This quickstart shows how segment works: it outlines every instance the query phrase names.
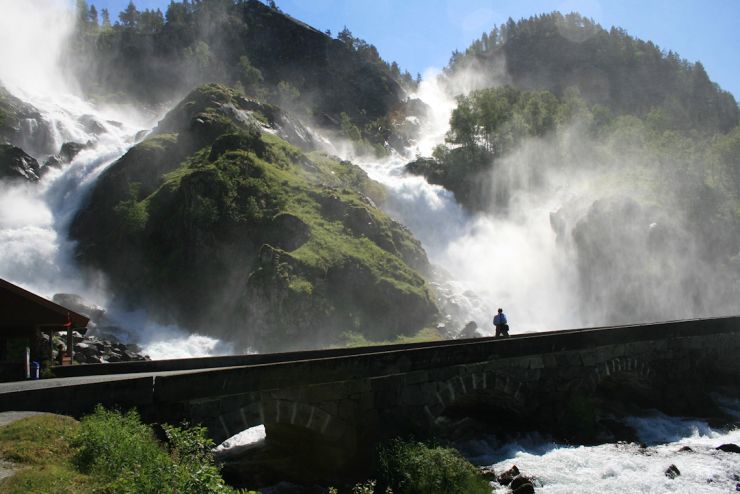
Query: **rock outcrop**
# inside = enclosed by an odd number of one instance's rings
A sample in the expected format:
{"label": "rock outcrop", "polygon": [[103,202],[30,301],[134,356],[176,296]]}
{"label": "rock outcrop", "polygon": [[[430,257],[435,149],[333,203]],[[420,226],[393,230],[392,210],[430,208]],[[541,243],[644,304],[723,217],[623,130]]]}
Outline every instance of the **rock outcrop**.
{"label": "rock outcrop", "polygon": [[49,123],[35,107],[10,94],[5,88],[0,85],[0,144],[11,144],[34,156],[49,155],[57,151],[52,129]]}
{"label": "rock outcrop", "polygon": [[383,199],[384,190],[355,165],[318,152],[306,152],[290,144],[287,139],[305,148],[311,143],[295,137],[305,130],[274,106],[261,104],[223,86],[209,85],[195,90],[163,119],[149,138],[133,148],[101,176],[89,199],[71,225],[71,236],[78,241],[78,259],[107,273],[114,289],[128,303],[144,308],[162,320],[261,350],[316,347],[336,342],[345,331],[360,332],[372,340],[414,333],[433,320],[438,312],[422,274],[429,268],[425,252],[408,231],[374,206]]}
{"label": "rock outcrop", "polygon": [[[130,344],[129,345],[116,341],[101,339],[95,336],[83,336],[76,332],[73,335],[74,344],[73,348],[74,354],[73,359],[76,364],[84,364],[109,363],[150,360],[148,356],[141,354],[141,349],[138,345]],[[59,350],[67,352],[66,338],[55,338],[53,344],[52,357],[51,361],[56,363],[58,360],[58,354]],[[44,341],[48,342],[48,337],[45,333],[41,335]],[[47,348],[48,343],[41,346]]]}
{"label": "rock outcrop", "polygon": [[6,144],[0,144],[0,179],[17,179],[32,182],[36,182],[40,179],[41,168],[36,159],[29,155],[22,149],[12,145]]}

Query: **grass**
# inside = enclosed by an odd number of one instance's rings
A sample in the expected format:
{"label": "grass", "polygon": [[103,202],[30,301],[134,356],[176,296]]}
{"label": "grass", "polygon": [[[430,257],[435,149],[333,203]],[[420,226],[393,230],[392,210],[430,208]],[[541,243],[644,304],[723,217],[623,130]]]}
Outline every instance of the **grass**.
{"label": "grass", "polygon": [[78,493],[83,494],[95,492],[101,486],[95,479],[76,470],[73,461],[74,450],[69,443],[79,430],[79,423],[72,418],[55,415],[41,415],[21,419],[0,429],[0,457],[15,464],[17,469],[15,475],[0,481],[0,491],[7,494],[48,493]]}
{"label": "grass", "polygon": [[4,494],[33,494],[81,493],[138,494],[174,492],[181,494],[229,494],[238,492],[225,484],[214,462],[211,451],[213,444],[202,427],[176,427],[165,424],[162,427],[167,437],[166,444],[157,441],[150,426],[142,423],[135,410],[124,413],[98,408],[79,422],[71,418],[55,415],[42,415],[22,419],[0,429],[0,458],[14,463],[17,469],[15,475],[0,481],[0,491]]}
{"label": "grass", "polygon": [[416,343],[437,341],[441,341],[444,339],[437,329],[431,328],[423,328],[414,335],[410,336],[399,335],[395,339],[378,341],[368,340],[364,335],[354,332],[345,332],[342,336],[344,342],[344,346],[352,348],[358,347]]}

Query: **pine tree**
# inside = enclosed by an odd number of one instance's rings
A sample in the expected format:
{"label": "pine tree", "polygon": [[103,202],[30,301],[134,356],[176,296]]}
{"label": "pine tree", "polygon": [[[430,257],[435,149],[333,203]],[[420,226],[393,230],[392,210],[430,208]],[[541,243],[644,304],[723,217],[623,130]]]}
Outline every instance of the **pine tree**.
{"label": "pine tree", "polygon": [[89,17],[89,10],[88,5],[86,0],[76,0],[76,10],[77,14],[76,16],[76,20],[80,28],[84,30],[87,26]]}
{"label": "pine tree", "polygon": [[89,24],[93,27],[98,27],[98,13],[96,8],[95,5],[91,5],[89,9],[88,16],[88,20]]}
{"label": "pine tree", "polygon": [[123,26],[129,28],[134,28],[137,26],[140,15],[133,2],[134,1],[130,1],[126,9],[119,13],[119,18]]}
{"label": "pine tree", "polygon": [[108,9],[105,8],[101,10],[102,26],[102,27],[106,29],[111,27],[111,24],[110,17]]}

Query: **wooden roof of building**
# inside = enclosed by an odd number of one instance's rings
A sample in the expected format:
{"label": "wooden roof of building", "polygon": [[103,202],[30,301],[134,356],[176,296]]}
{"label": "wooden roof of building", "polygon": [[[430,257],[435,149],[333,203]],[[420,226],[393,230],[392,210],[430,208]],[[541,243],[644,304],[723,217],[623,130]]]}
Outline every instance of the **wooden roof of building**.
{"label": "wooden roof of building", "polygon": [[0,337],[4,333],[21,331],[38,326],[44,329],[52,329],[56,326],[60,330],[64,329],[65,322],[71,321],[73,329],[85,333],[89,318],[26,290],[14,284],[0,278]]}

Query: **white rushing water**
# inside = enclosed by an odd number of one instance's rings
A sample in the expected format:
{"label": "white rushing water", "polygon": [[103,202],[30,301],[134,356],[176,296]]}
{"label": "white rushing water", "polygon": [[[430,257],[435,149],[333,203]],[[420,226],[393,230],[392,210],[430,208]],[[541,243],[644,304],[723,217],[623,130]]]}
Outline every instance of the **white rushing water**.
{"label": "white rushing water", "polygon": [[31,120],[23,123],[30,136],[24,149],[43,164],[50,154],[58,153],[64,143],[90,144],[62,168],[49,168],[38,183],[0,182],[0,277],[50,299],[56,293],[76,293],[93,304],[107,308],[106,323],[118,328],[116,336],[124,342],[136,342],[154,359],[201,356],[234,353],[232,348],[213,338],[185,332],[176,327],[156,324],[143,313],[129,311],[110,303],[104,278],[88,272],[83,276],[73,259],[74,243],[68,239],[68,227],[89,190],[103,171],[125,153],[135,142],[135,134],[150,128],[157,122],[153,115],[141,115],[135,109],[118,106],[97,106],[75,95],[75,86],[66,80],[58,64],[62,47],[72,27],[72,19],[68,1],[57,0],[27,0],[3,3],[3,14],[0,18],[0,83],[14,96],[34,106],[41,115],[41,121]]}
{"label": "white rushing water", "polygon": [[[573,253],[558,243],[549,216],[569,201],[574,201],[591,183],[571,179],[570,189],[561,188],[555,179],[553,189],[544,194],[537,190],[522,190],[508,215],[474,215],[464,212],[449,192],[403,170],[415,154],[429,156],[434,146],[443,142],[453,105],[432,74],[428,73],[420,88],[419,97],[432,106],[432,116],[424,124],[420,141],[405,157],[397,154],[381,160],[359,156],[350,156],[374,179],[385,185],[390,192],[385,209],[414,233],[420,239],[432,262],[448,272],[450,281],[439,287],[453,297],[461,309],[457,316],[475,320],[481,330],[490,334],[490,318],[497,306],[503,306],[516,323],[516,332],[537,331],[583,326],[584,322],[575,310],[577,295]],[[635,429],[639,438],[647,447],[623,443],[594,446],[568,446],[548,441],[537,433],[501,443],[494,438],[486,438],[457,445],[476,465],[491,465],[498,474],[516,465],[522,473],[535,481],[537,493],[725,493],[740,490],[740,462],[736,454],[715,450],[721,444],[740,443],[740,429],[716,430],[703,421],[663,415],[657,412],[647,416],[627,418],[626,423]],[[720,399],[729,415],[740,418],[740,401]],[[666,477],[665,470],[674,464],[682,474],[673,479]],[[678,451],[687,445],[693,452]]]}
{"label": "white rushing water", "polygon": [[[657,412],[648,416],[627,418],[626,423],[635,429],[642,444],[630,443],[603,444],[596,446],[568,446],[547,441],[535,434],[501,444],[491,438],[468,442],[460,445],[463,452],[476,464],[491,465],[499,475],[515,465],[523,475],[532,479],[537,492],[549,494],[582,493],[734,493],[740,480],[740,461],[735,453],[716,450],[719,445],[740,443],[740,429],[722,430],[713,428],[703,421],[665,416]],[[673,464],[681,474],[673,478],[666,477],[665,472]]]}
{"label": "white rushing water", "polygon": [[450,302],[442,308],[459,330],[466,321],[475,320],[482,334],[493,334],[491,320],[498,307],[504,308],[516,333],[580,327],[583,323],[575,312],[574,273],[568,251],[556,245],[556,235],[550,224],[550,214],[560,207],[565,197],[555,194],[543,201],[538,191],[524,192],[518,196],[512,213],[504,217],[466,212],[456,201],[452,193],[439,186],[430,184],[422,177],[405,173],[404,167],[416,155],[429,156],[435,146],[443,142],[455,101],[439,83],[436,71],[428,71],[416,96],[429,105],[430,111],[427,119],[422,122],[419,140],[403,155],[393,152],[390,157],[381,159],[353,155],[350,146],[329,149],[361,166],[371,178],[383,184],[390,192],[383,208],[401,223],[408,227],[421,242],[433,264],[449,275],[434,288]]}

